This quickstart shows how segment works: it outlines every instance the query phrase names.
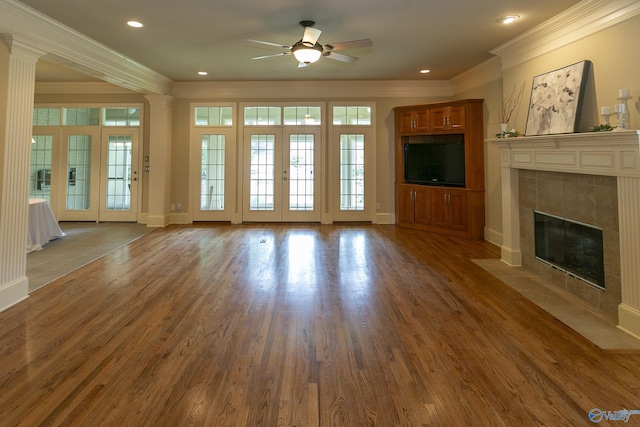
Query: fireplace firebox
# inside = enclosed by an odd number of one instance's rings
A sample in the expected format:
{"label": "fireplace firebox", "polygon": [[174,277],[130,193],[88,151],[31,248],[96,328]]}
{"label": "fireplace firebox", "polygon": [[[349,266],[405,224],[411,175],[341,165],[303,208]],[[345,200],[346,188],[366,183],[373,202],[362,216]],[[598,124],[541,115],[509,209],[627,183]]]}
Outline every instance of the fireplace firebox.
{"label": "fireplace firebox", "polygon": [[537,259],[565,272],[570,275],[601,289],[605,289],[603,235],[602,229],[594,226],[551,215],[538,211],[534,211],[535,255]]}

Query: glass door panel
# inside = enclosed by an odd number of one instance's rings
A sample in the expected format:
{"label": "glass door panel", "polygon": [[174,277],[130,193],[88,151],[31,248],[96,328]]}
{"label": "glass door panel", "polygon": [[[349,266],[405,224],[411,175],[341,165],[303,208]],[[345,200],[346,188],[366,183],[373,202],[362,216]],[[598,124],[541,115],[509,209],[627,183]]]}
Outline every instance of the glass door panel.
{"label": "glass door panel", "polygon": [[58,181],[61,185],[64,194],[59,203],[60,207],[57,213],[59,221],[98,221],[98,186],[100,154],[99,145],[100,141],[99,130],[94,130],[79,132],[70,129],[63,132],[63,146],[60,154],[62,167],[58,168],[64,173]]}
{"label": "glass door panel", "polygon": [[287,163],[287,168],[283,170],[283,199],[288,204],[283,211],[283,221],[306,221],[313,222],[320,221],[321,192],[320,165],[320,129],[310,129],[306,127],[299,132],[286,128],[288,144],[283,148],[283,156]]}
{"label": "glass door panel", "polygon": [[29,194],[29,198],[37,198],[46,200],[51,206],[51,196],[52,186],[51,175],[56,173],[53,168],[53,135],[33,135],[31,143],[30,173]]}
{"label": "glass door panel", "polygon": [[253,211],[259,210],[270,211],[274,211],[275,207],[274,203],[275,191],[274,179],[275,165],[275,135],[251,135],[250,162],[250,182],[249,209]]}
{"label": "glass door panel", "polygon": [[103,221],[137,221],[137,186],[138,182],[137,161],[137,130],[111,129],[104,129],[102,143],[102,163],[100,183],[100,208],[99,219]]}
{"label": "glass door panel", "polygon": [[243,221],[298,221],[319,222],[321,218],[321,179],[317,172],[320,171],[320,128],[312,129],[305,127],[286,127],[283,134],[281,129],[258,130],[253,127],[245,138],[245,201],[243,215]]}
{"label": "glass door panel", "polygon": [[360,134],[342,134],[340,137],[340,211],[364,211],[364,193],[365,182],[364,177],[365,173],[364,156],[364,135]]}
{"label": "glass door panel", "polygon": [[190,157],[193,164],[199,164],[198,168],[192,168],[190,183],[190,192],[193,196],[191,203],[194,221],[235,221],[234,214],[239,210],[236,206],[236,182],[242,182],[242,177],[238,173],[237,168],[233,167],[236,163],[235,131],[231,129],[198,129],[191,137]]}
{"label": "glass door panel", "polygon": [[332,213],[333,221],[375,221],[375,150],[370,146],[373,132],[369,129],[363,131],[362,127],[350,126],[334,127],[332,142],[332,162],[331,167],[336,173],[332,174],[331,182],[332,206]]}
{"label": "glass door panel", "polygon": [[201,142],[201,160],[200,169],[201,173],[200,186],[200,210],[207,211],[220,211],[224,210],[225,181],[225,135],[202,135]]}
{"label": "glass door panel", "polygon": [[282,182],[285,177],[282,172],[281,150],[282,144],[282,135],[280,129],[261,129],[252,127],[245,135],[244,147],[245,159],[244,176],[243,221],[281,221],[281,201],[282,195],[281,188]]}

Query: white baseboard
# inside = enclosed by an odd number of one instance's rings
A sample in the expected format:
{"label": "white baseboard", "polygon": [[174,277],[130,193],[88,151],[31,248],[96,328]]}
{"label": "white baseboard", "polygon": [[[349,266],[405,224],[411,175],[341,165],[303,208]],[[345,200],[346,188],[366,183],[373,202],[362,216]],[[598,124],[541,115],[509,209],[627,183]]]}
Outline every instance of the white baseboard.
{"label": "white baseboard", "polygon": [[618,311],[618,328],[630,334],[639,339],[640,339],[640,310],[628,305],[624,304],[619,304]]}
{"label": "white baseboard", "polygon": [[375,219],[375,223],[378,224],[395,224],[395,214],[393,213],[376,213]]}
{"label": "white baseboard", "polygon": [[0,312],[3,311],[25,299],[28,298],[28,278],[25,276],[4,285],[0,288]]}
{"label": "white baseboard", "polygon": [[173,224],[190,224],[193,222],[190,214],[188,213],[175,213],[175,212],[170,214],[170,223]]}
{"label": "white baseboard", "polygon": [[498,246],[502,246],[503,241],[503,237],[502,233],[496,230],[486,227],[484,229],[484,240],[494,244],[494,245]]}

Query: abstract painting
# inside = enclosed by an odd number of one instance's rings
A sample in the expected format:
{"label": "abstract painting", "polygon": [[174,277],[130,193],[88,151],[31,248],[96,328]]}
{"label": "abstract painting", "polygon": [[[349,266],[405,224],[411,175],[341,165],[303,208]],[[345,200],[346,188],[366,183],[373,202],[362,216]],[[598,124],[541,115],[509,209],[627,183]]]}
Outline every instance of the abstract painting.
{"label": "abstract painting", "polygon": [[572,133],[577,131],[587,78],[587,74],[591,65],[590,61],[585,60],[541,75],[535,76],[533,81],[525,135],[540,135]]}

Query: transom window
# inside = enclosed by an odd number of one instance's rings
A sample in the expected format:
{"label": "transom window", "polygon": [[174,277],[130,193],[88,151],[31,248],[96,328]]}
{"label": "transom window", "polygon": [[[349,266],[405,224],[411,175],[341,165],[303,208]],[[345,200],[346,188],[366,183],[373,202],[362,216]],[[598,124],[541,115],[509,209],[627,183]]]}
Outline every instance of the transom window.
{"label": "transom window", "polygon": [[333,125],[371,125],[371,107],[367,106],[333,106]]}
{"label": "transom window", "polygon": [[244,112],[244,125],[249,126],[274,126],[281,125],[282,119],[282,111],[281,107],[261,106],[257,106],[255,107],[245,107]]}
{"label": "transom window", "polygon": [[127,107],[107,107],[103,108],[97,107],[35,107],[33,110],[33,115],[32,126],[86,126],[122,126],[139,127],[141,124],[141,107],[125,106]]}
{"label": "transom window", "polygon": [[63,108],[63,126],[96,126],[100,125],[100,108]]}
{"label": "transom window", "polygon": [[112,107],[103,109],[103,126],[140,126],[140,108],[133,108],[121,107],[115,108]]}
{"label": "transom window", "polygon": [[61,111],[60,108],[33,108],[33,115],[32,126],[59,126],[60,124]]}
{"label": "transom window", "polygon": [[233,108],[229,106],[224,106],[220,107],[214,106],[205,106],[201,107],[195,107],[195,126],[233,126]]}
{"label": "transom window", "polygon": [[316,126],[322,124],[322,118],[321,107],[317,106],[287,106],[283,107],[273,106],[257,106],[253,107],[244,107],[244,126],[277,126],[281,125],[290,126]]}
{"label": "transom window", "polygon": [[321,108],[318,106],[289,106],[284,108],[284,125],[321,125]]}

